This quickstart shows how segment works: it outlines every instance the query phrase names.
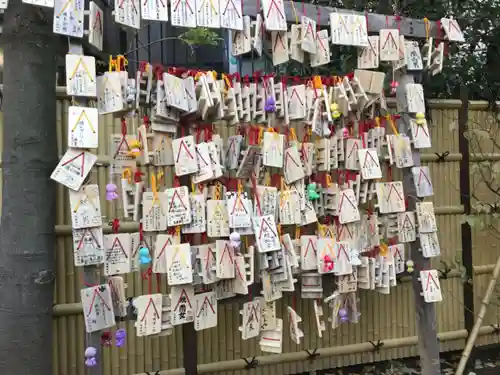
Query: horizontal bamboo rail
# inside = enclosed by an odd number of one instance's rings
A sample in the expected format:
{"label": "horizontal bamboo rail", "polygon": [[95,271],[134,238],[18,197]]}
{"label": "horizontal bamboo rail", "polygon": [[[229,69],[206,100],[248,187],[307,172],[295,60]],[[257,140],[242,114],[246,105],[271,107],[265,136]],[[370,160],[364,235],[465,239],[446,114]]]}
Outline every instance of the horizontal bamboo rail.
{"label": "horizontal bamboo rail", "polygon": [[[56,317],[61,316],[65,316],[78,315],[82,313],[82,307],[81,303],[70,303],[68,304],[57,304],[53,306],[53,316]],[[495,265],[493,264],[486,264],[488,265],[475,266],[473,267],[474,275],[484,275],[492,273]],[[452,269],[445,275],[448,279],[461,277],[462,273],[459,269]],[[404,276],[398,281],[403,282],[410,282],[412,277],[408,276]],[[447,270],[437,270],[443,273]]]}
{"label": "horizontal bamboo rail", "polygon": [[[441,155],[437,153],[421,153],[421,160],[425,162],[436,162],[441,161],[444,157],[444,161],[459,161],[462,159],[462,155],[459,153],[449,153]],[[500,158],[500,154],[471,154],[473,159],[482,160],[496,160],[496,158]],[[110,157],[106,155],[98,155],[97,160],[95,166],[110,166]],[[383,159],[387,162],[389,161],[389,156],[387,156]],[[61,157],[64,155],[58,155]]]}
{"label": "horizontal bamboo rail", "polygon": [[[330,347],[326,348],[317,348],[305,351],[286,353],[276,355],[262,356],[257,357],[203,364],[197,366],[198,374],[220,373],[226,371],[232,371],[293,362],[312,360],[319,358],[366,353],[375,351],[375,344],[370,342],[356,344]],[[381,349],[392,349],[413,346],[418,343],[418,336],[412,336],[403,338],[389,339],[377,341],[377,344],[382,344]],[[466,339],[468,335],[468,331],[464,329],[460,330],[438,333],[438,340],[443,342]],[[185,370],[181,368],[176,369],[156,371],[154,375],[185,375]],[[480,336],[488,335],[497,331],[499,326],[485,326],[480,328],[479,333]],[[141,373],[136,375],[148,375],[151,373]],[[249,363],[252,363],[254,367],[249,367]]]}
{"label": "horizontal bamboo rail", "polygon": [[[447,206],[435,207],[435,215],[446,215],[463,214],[464,210],[462,205],[457,206]],[[120,233],[131,233],[138,232],[139,228],[139,224],[135,222],[120,221],[120,225],[119,230]],[[72,226],[67,224],[62,225],[55,225],[55,232],[57,236],[72,236]],[[102,225],[104,233],[112,233],[112,227],[107,223]]]}

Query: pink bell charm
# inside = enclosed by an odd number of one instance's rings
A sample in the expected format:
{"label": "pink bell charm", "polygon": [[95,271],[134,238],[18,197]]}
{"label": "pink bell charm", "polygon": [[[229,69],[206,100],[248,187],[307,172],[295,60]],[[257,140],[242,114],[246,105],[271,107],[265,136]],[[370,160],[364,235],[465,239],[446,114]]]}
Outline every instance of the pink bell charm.
{"label": "pink bell charm", "polygon": [[327,255],[325,255],[323,259],[324,268],[326,272],[328,272],[332,271],[334,267],[334,263],[332,259]]}
{"label": "pink bell charm", "polygon": [[399,82],[395,81],[392,81],[391,84],[391,94],[396,94],[397,89],[399,85]]}

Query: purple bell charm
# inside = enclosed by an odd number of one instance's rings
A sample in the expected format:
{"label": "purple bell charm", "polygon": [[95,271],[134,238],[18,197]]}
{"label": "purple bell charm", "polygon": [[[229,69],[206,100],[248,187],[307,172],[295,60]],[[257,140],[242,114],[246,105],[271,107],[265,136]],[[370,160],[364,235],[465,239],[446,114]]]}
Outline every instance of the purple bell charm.
{"label": "purple bell charm", "polygon": [[275,112],[276,108],[276,105],[274,97],[268,97],[266,100],[265,104],[265,108],[264,108],[266,112],[271,113]]}
{"label": "purple bell charm", "polygon": [[340,310],[339,308],[338,316],[340,317],[340,321],[343,323],[347,322],[349,320],[348,316],[348,312],[345,308],[341,308]]}
{"label": "purple bell charm", "polygon": [[116,184],[110,183],[106,185],[106,200],[108,201],[112,201],[118,199],[117,188]]}
{"label": "purple bell charm", "polygon": [[85,358],[85,365],[88,367],[92,367],[96,365],[97,365],[97,361],[95,357],[96,357],[97,353],[97,349],[94,347],[87,347],[84,354]]}
{"label": "purple bell charm", "polygon": [[122,328],[123,329],[118,329],[115,333],[115,343],[116,347],[121,347],[125,344],[126,334],[126,330]]}

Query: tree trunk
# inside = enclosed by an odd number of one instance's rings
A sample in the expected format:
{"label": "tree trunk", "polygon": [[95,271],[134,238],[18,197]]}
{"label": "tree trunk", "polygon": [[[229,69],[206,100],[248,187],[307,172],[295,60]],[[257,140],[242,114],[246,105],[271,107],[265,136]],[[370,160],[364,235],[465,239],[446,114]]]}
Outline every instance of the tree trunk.
{"label": "tree trunk", "polygon": [[2,155],[3,179],[2,210],[0,236],[0,374],[52,375],[52,311],[54,287],[55,209],[56,184],[49,177],[57,162],[56,130],[55,69],[56,44],[58,40],[52,34],[52,16],[46,16],[46,11],[41,8],[23,4],[20,0],[10,1],[4,19],[3,36],[4,60],[3,151]]}

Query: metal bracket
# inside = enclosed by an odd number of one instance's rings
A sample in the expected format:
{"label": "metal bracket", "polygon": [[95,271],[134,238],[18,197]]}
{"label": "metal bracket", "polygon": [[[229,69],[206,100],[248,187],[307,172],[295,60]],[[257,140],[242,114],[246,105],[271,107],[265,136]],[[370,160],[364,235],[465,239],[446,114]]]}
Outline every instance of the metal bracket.
{"label": "metal bracket", "polygon": [[448,151],[441,153],[435,153],[435,155],[439,158],[436,161],[436,163],[444,162],[446,161],[445,159],[450,153],[450,151]]}
{"label": "metal bracket", "polygon": [[369,342],[373,347],[373,352],[375,353],[379,353],[382,348],[383,348],[384,344],[381,340],[377,340],[376,342],[370,341]]}
{"label": "metal bracket", "polygon": [[451,269],[446,262],[442,261],[440,263],[444,265],[444,269],[438,269],[439,274],[440,272],[439,279],[448,279],[448,276],[451,271]]}
{"label": "metal bracket", "polygon": [[312,362],[318,357],[320,356],[320,353],[317,352],[318,349],[316,348],[311,351],[307,350],[304,351],[308,354],[308,360]]}
{"label": "metal bracket", "polygon": [[498,325],[490,325],[493,329],[492,335],[493,334],[500,334],[500,326]]}
{"label": "metal bracket", "polygon": [[246,363],[245,368],[247,370],[253,369],[257,367],[259,363],[255,356],[250,359],[242,358],[245,363]]}

